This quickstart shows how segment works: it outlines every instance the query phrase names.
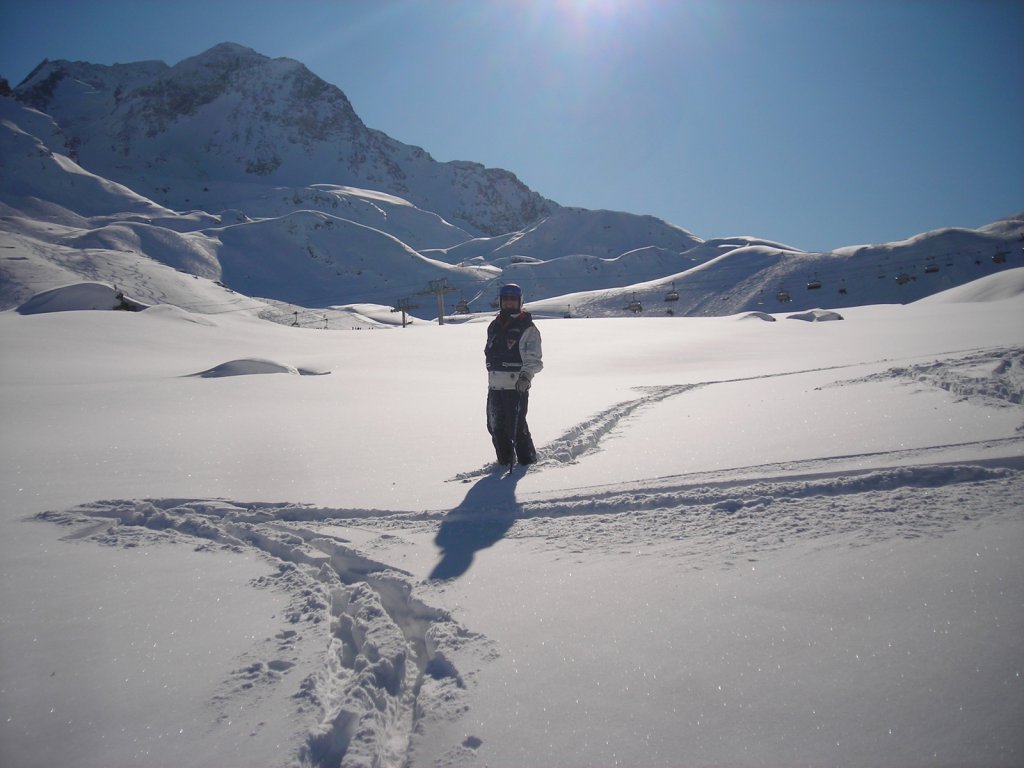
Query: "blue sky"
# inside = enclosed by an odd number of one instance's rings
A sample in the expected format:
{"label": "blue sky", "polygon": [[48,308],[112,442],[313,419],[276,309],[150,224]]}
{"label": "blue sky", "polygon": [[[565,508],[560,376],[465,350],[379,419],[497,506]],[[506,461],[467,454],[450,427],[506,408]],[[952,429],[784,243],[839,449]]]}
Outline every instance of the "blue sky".
{"label": "blue sky", "polygon": [[985,0],[545,0],[155,1],[151,0],[3,2],[0,11],[0,74],[16,86],[44,57],[113,64],[156,58],[172,64],[228,40],[273,57],[292,57],[346,93],[366,125],[427,150],[438,160],[469,160],[510,170],[533,189],[561,204],[656,215],[706,238],[752,234],[812,251],[899,239],[942,226],[977,227],[1024,209],[1024,2]]}

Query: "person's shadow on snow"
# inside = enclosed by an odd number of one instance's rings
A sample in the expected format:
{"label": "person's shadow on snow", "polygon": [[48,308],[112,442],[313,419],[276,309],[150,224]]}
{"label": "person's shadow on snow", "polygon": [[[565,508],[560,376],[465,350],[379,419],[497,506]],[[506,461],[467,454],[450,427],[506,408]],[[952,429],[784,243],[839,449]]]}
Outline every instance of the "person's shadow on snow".
{"label": "person's shadow on snow", "polygon": [[495,473],[484,477],[473,486],[459,505],[451,510],[442,522],[434,542],[441,550],[441,559],[430,574],[429,580],[443,580],[457,578],[465,574],[471,565],[476,552],[491,546],[503,538],[519,515],[520,506],[515,499],[516,475],[506,476],[501,473]]}

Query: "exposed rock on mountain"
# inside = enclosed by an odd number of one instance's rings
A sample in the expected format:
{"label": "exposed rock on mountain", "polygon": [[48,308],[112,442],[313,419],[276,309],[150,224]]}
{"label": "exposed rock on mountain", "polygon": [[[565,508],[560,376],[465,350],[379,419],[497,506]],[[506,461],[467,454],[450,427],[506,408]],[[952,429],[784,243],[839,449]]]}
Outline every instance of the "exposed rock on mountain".
{"label": "exposed rock on mountain", "polygon": [[373,189],[395,194],[477,235],[492,235],[521,229],[559,208],[524,185],[510,172],[467,162],[438,163],[422,148],[406,145],[364,125],[341,89],[322,80],[297,61],[271,58],[227,42],[170,67],[160,62],[106,66],[64,61],[45,61],[13,91],[19,100],[53,116],[68,137],[69,146],[86,169],[125,184],[170,208],[215,210],[228,207],[246,187],[304,186],[325,183]]}

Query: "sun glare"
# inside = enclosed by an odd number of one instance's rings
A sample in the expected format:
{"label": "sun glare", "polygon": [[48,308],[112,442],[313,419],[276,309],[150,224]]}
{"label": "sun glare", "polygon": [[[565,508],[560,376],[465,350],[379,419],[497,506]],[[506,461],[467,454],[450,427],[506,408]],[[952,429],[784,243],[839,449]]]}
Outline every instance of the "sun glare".
{"label": "sun glare", "polygon": [[602,46],[633,29],[644,27],[653,9],[658,3],[654,0],[555,0],[546,3],[534,2],[534,9],[547,8],[545,14],[553,25],[553,30],[563,35],[566,44],[585,47]]}
{"label": "sun glare", "polygon": [[605,17],[619,13],[627,4],[626,0],[559,0],[558,4],[571,14],[581,16],[587,16],[596,15]]}
{"label": "sun glare", "polygon": [[585,29],[604,28],[611,26],[628,14],[641,9],[645,3],[627,0],[555,0],[555,5],[564,21],[568,22],[577,28]]}

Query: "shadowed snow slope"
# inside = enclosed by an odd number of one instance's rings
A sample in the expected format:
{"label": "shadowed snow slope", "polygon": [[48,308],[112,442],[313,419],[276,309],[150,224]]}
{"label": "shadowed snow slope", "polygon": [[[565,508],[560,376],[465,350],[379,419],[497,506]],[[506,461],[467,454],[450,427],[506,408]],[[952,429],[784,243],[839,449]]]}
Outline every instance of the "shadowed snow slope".
{"label": "shadowed snow slope", "polygon": [[922,302],[973,302],[996,301],[1016,297],[1024,292],[1024,268],[1016,268],[1000,274],[990,275],[964,285],[958,286],[920,300]]}

